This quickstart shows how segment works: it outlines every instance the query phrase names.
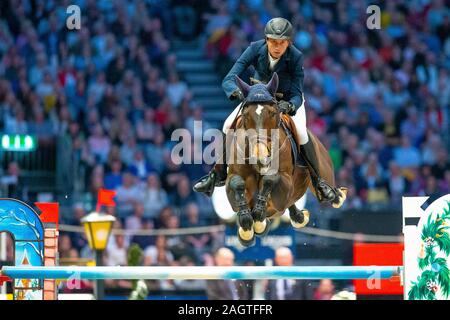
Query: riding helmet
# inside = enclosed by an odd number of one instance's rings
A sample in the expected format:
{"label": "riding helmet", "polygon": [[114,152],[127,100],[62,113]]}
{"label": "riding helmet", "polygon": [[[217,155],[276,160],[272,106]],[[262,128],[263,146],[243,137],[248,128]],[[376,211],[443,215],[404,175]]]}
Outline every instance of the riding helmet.
{"label": "riding helmet", "polygon": [[271,19],[266,25],[265,28],[265,36],[269,38],[276,39],[290,39],[292,38],[293,30],[292,24],[286,19],[279,17]]}

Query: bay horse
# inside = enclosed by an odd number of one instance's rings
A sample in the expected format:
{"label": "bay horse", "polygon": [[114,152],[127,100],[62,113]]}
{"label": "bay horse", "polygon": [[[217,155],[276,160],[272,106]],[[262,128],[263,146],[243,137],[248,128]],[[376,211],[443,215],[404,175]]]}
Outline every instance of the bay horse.
{"label": "bay horse", "polygon": [[[275,98],[278,85],[278,77],[275,72],[267,85],[261,83],[250,86],[237,76],[235,81],[246,99],[244,100],[241,115],[236,118],[230,130],[227,134],[227,161],[229,168],[226,184],[227,197],[234,211],[237,212],[238,236],[240,243],[245,246],[252,246],[255,242],[255,236],[263,236],[268,232],[270,225],[270,220],[281,216],[288,208],[292,226],[296,228],[304,227],[309,221],[309,210],[296,208],[295,202],[301,198],[309,188],[317,198],[321,201],[311,181],[310,172],[306,166],[295,165],[293,149],[288,136],[290,131],[298,147],[299,141],[293,120],[289,116],[279,112]],[[333,165],[327,150],[313,133],[308,130],[309,137],[313,142],[320,163],[319,167],[320,175],[333,189],[335,197],[331,202],[333,207],[338,208],[343,204],[346,198],[347,188],[336,188]],[[258,95],[264,99],[253,99]],[[272,140],[272,136],[279,138]]]}

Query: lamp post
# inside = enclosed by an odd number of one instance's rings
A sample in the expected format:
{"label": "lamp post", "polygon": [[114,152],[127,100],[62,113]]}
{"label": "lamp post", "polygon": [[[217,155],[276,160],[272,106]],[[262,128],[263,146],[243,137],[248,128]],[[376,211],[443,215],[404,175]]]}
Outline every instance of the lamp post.
{"label": "lamp post", "polygon": [[[102,265],[102,254],[105,249],[107,245],[108,241],[112,228],[113,223],[116,219],[112,216],[103,213],[93,212],[81,219],[81,223],[83,224],[85,231],[86,236],[88,240],[89,247],[95,252],[95,256],[96,266]],[[96,280],[95,282],[94,293],[97,300],[102,300],[104,297],[104,280]]]}

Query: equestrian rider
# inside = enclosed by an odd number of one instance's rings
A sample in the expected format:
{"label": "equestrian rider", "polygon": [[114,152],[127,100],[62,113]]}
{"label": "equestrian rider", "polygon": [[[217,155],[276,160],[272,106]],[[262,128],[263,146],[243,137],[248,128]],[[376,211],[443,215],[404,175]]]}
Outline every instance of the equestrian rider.
{"label": "equestrian rider", "polygon": [[[278,101],[278,107],[280,111],[293,117],[300,140],[300,149],[307,161],[311,174],[313,185],[320,194],[319,198],[326,202],[334,199],[332,189],[319,175],[319,165],[313,144],[307,133],[305,108],[303,94],[303,80],[304,76],[303,61],[303,55],[292,43],[293,28],[290,22],[283,18],[273,18],[265,25],[265,39],[253,42],[241,55],[223,80],[222,87],[229,99],[241,101],[245,98],[235,82],[235,76],[241,76],[249,66],[253,65],[255,72],[254,78],[266,83],[271,79],[273,73],[277,72],[279,79],[278,92],[282,93],[285,100]],[[215,186],[223,186],[227,176],[227,164],[217,163],[208,175],[200,179],[193,187],[194,191],[201,192],[211,195]],[[240,110],[241,102],[225,121],[222,131],[226,134]],[[224,146],[222,159],[226,159]]]}

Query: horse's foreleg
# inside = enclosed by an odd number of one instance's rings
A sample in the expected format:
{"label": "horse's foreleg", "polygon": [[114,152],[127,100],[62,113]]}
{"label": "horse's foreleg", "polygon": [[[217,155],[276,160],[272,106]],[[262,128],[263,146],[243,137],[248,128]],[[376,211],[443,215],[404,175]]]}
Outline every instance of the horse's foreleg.
{"label": "horse's foreleg", "polygon": [[247,201],[245,194],[245,181],[241,176],[237,175],[233,175],[229,181],[229,188],[233,191],[235,203],[238,209],[237,213],[238,231],[238,236],[242,244],[247,246],[251,244],[254,240],[253,220],[250,208]]}
{"label": "horse's foreleg", "polygon": [[262,176],[259,191],[256,197],[256,201],[252,212],[253,218],[255,223],[254,228],[257,235],[263,234],[267,231],[268,227],[268,223],[266,219],[266,213],[268,202],[269,197],[275,185],[279,182],[280,178],[280,174],[275,174],[273,175],[266,175]]}
{"label": "horse's foreleg", "polygon": [[292,177],[290,174],[282,172],[278,175],[280,175],[280,179],[278,183],[272,192],[271,199],[271,206],[278,212],[283,213],[287,207],[292,196],[293,190],[293,184],[294,182]]}
{"label": "horse's foreleg", "polygon": [[310,215],[309,211],[307,209],[303,209],[301,210],[297,208],[295,204],[290,207],[289,208],[289,213],[292,226],[296,228],[301,228],[308,224]]}

